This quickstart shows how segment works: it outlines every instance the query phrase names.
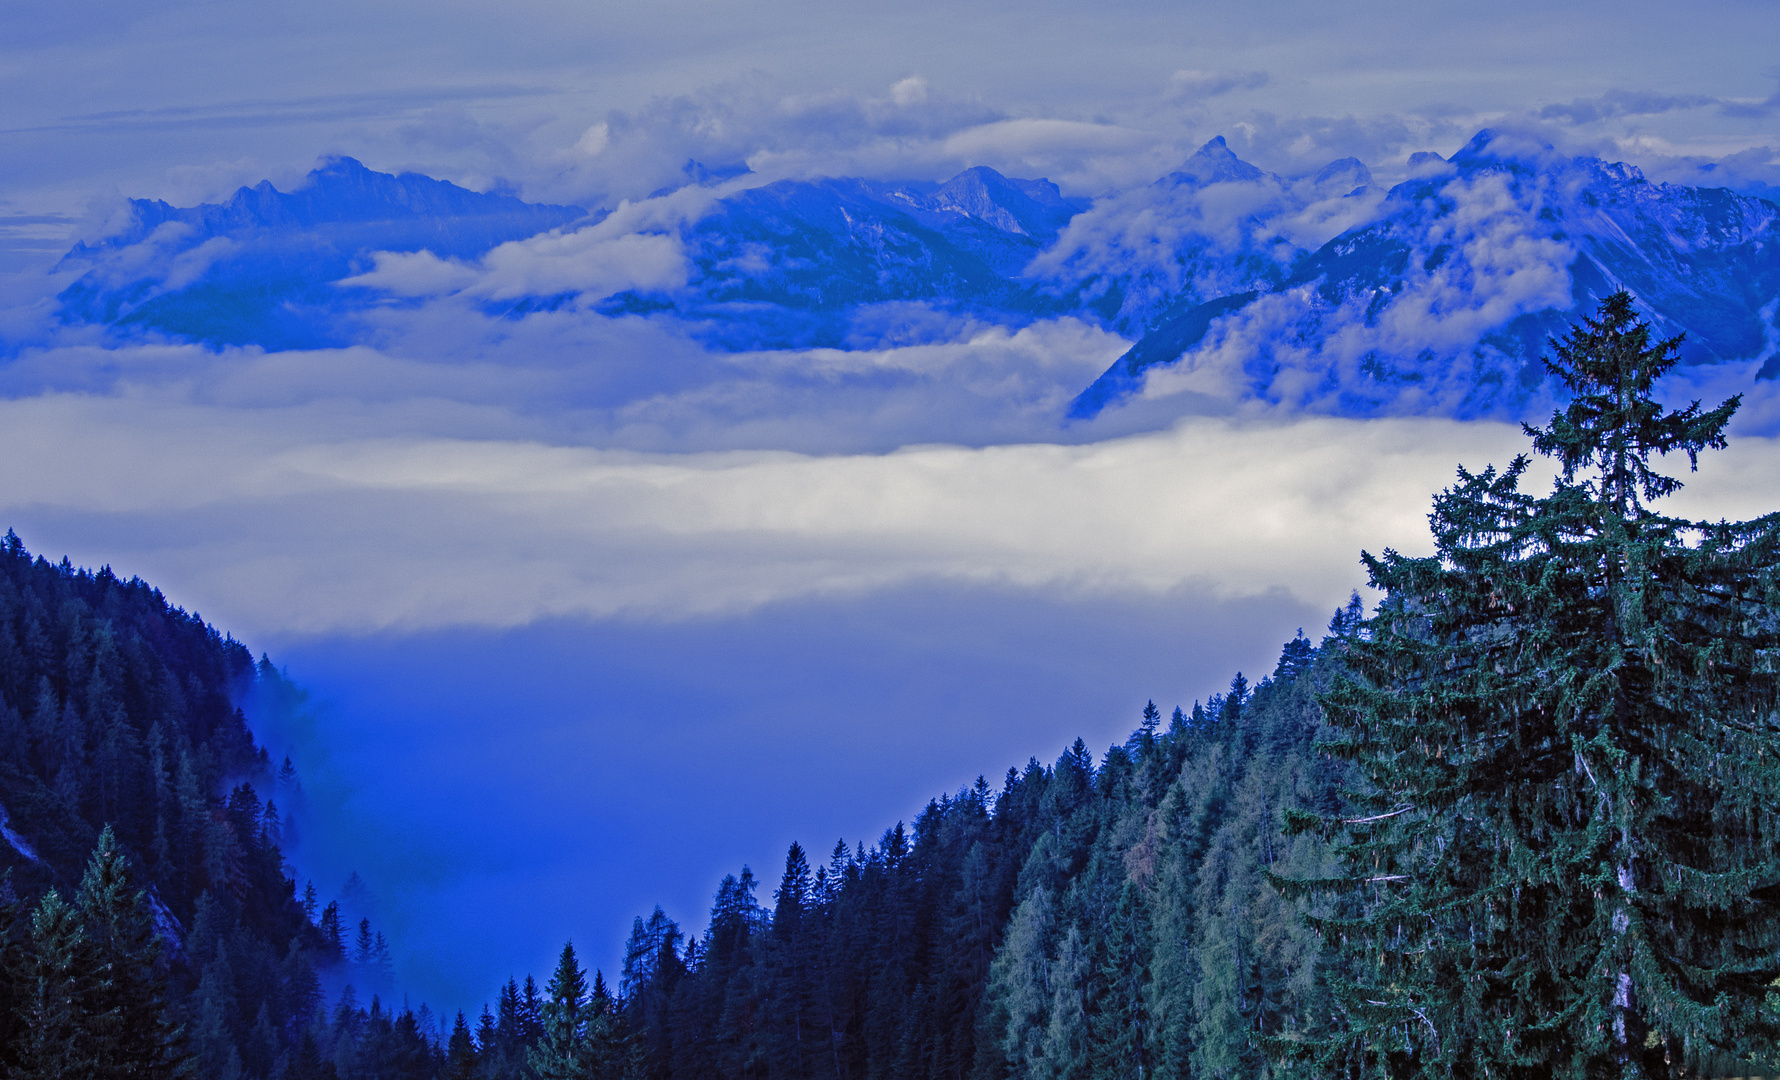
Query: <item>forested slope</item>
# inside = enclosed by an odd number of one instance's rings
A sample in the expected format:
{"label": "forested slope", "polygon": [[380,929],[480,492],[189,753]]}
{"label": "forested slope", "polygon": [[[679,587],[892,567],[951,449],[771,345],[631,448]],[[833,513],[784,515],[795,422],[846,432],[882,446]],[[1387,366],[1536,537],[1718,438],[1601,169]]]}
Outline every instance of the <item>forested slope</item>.
{"label": "forested slope", "polygon": [[[898,823],[873,846],[840,844],[817,866],[795,845],[769,898],[748,869],[721,882],[706,933],[689,938],[659,910],[636,923],[616,985],[584,983],[572,957],[546,990],[513,980],[478,1025],[443,1041],[426,1013],[396,1012],[370,994],[390,987],[388,949],[367,923],[352,929],[287,874],[277,799],[299,797],[295,774],[256,745],[239,704],[253,694],[293,702],[301,693],[270,664],[141,582],[32,557],[11,533],[0,548],[0,801],[4,811],[3,1064],[29,1075],[82,1075],[117,1047],[114,1022],[143,996],[169,1019],[157,1061],[207,1077],[839,1077],[1006,1077],[1154,1072],[1215,1076],[1256,1067],[1255,1035],[1313,1023],[1322,1012],[1314,939],[1262,879],[1268,866],[1315,870],[1314,841],[1282,835],[1281,807],[1333,801],[1338,776],[1312,749],[1319,716],[1313,696],[1328,664],[1302,635],[1286,646],[1275,671],[1253,688],[1239,675],[1227,692],[1166,720],[1152,707],[1130,739],[1096,758],[1079,739],[1050,767],[1036,762],[932,803],[908,829]],[[105,944],[104,919],[134,927],[132,953]],[[53,999],[64,1003],[59,1024],[30,1037]]]}
{"label": "forested slope", "polygon": [[[540,1001],[510,985],[481,1024],[481,1061],[466,1027],[454,1044],[454,1064],[490,1076],[518,1075],[521,1059],[539,1076],[632,1075],[660,1080],[714,1077],[834,1077],[840,1080],[1254,1075],[1262,1069],[1260,1037],[1315,1027],[1329,1019],[1327,992],[1317,973],[1320,942],[1264,878],[1266,871],[1313,876],[1326,870],[1321,841],[1283,833],[1284,807],[1334,807],[1344,771],[1312,746],[1321,726],[1315,696],[1335,661],[1301,635],[1285,646],[1275,671],[1253,687],[1239,673],[1226,692],[1165,720],[1152,705],[1131,737],[1097,759],[1079,739],[1048,767],[1037,761],[931,803],[909,829],[898,823],[872,847],[839,845],[815,868],[797,844],[769,898],[748,868],[720,883],[706,935],[689,939],[660,910],[635,922],[616,994],[600,987],[578,1011],[573,989],[587,985],[569,949]],[[1360,615],[1357,601],[1331,627],[1338,632]],[[579,1025],[589,1034],[578,1044],[568,1034]]]}
{"label": "forested slope", "polygon": [[[298,794],[289,761],[277,769],[254,740],[238,703],[254,692],[288,699],[298,693],[275,668],[141,581],[33,558],[11,531],[0,545],[0,927],[0,1074],[30,1076],[155,1076],[189,1071],[206,1078],[317,1076],[336,1059],[346,1075],[434,1076],[439,1054],[426,1017],[357,1003],[364,990],[387,985],[388,950],[368,923],[346,928],[336,904],[318,911],[312,887],[300,899],[281,852],[278,798]],[[355,983],[342,1008],[324,1009],[324,988]]]}

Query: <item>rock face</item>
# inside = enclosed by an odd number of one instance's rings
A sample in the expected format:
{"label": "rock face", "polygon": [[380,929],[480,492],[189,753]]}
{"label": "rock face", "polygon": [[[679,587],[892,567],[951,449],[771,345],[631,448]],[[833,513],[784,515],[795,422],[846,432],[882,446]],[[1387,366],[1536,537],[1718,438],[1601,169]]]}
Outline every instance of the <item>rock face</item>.
{"label": "rock face", "polygon": [[[1776,358],[1780,263],[1775,204],[1729,191],[1651,183],[1633,167],[1558,154],[1549,147],[1486,131],[1449,160],[1418,153],[1408,180],[1385,192],[1357,159],[1342,159],[1307,177],[1283,178],[1242,161],[1218,138],[1157,182],[1090,202],[1065,197],[1054,184],[972,168],[941,184],[819,179],[714,188],[736,176],[688,165],[693,186],[605,215],[474,192],[422,176],[380,174],[344,157],[323,165],[295,192],[245,187],[229,202],[183,209],[135,200],[128,228],[100,244],[76,246],[65,262],[87,272],[61,295],[63,320],[208,342],[282,349],[342,344],[362,337],[365,313],[455,291],[489,314],[513,317],[566,306],[681,323],[712,347],[730,349],[881,345],[916,307],[1013,325],[1069,314],[1114,330],[1137,343],[1072,403],[1071,416],[1088,418],[1129,396],[1190,392],[1347,414],[1513,415],[1548,390],[1538,358],[1548,337],[1600,296],[1625,287],[1662,334],[1686,332],[1692,363]],[[528,257],[570,251],[606,262],[583,279],[516,272]],[[396,257],[424,260],[437,288],[393,292],[372,268]],[[553,281],[549,288],[475,285],[498,268],[511,280]],[[612,262],[645,249],[653,260],[643,275]]]}

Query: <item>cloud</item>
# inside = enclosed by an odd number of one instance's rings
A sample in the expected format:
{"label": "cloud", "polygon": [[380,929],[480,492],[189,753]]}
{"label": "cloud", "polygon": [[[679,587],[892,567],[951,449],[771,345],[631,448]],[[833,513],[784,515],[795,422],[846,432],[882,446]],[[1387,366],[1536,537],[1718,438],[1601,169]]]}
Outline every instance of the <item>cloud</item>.
{"label": "cloud", "polygon": [[55,394],[0,404],[13,447],[0,476],[9,520],[54,522],[61,541],[73,520],[135,522],[152,547],[126,542],[104,561],[152,569],[208,612],[250,632],[309,632],[460,625],[516,626],[547,617],[674,616],[743,611],[792,597],[857,594],[913,581],[951,580],[1086,593],[1155,592],[1195,582],[1231,597],[1283,588],[1309,602],[1330,607],[1354,584],[1353,555],[1360,545],[1416,545],[1427,493],[1449,473],[1451,458],[1504,460],[1520,437],[1513,427],[1432,421],[1189,421],[1167,432],[1086,445],[916,446],[884,454],[820,456],[771,451],[644,455],[528,440],[369,435],[317,439],[313,409],[224,409],[148,399]]}
{"label": "cloud", "polygon": [[1780,90],[1764,99],[1738,99],[1726,98],[1717,100],[1718,110],[1722,116],[1746,119],[1765,119],[1780,111]]}
{"label": "cloud", "polygon": [[1180,153],[1175,136],[1107,119],[1044,111],[1020,116],[948,83],[913,74],[872,90],[830,88],[817,91],[758,71],[746,77],[654,99],[642,107],[611,111],[570,138],[570,147],[553,155],[554,177],[529,189],[539,197],[584,203],[640,197],[685,183],[689,159],[717,169],[747,165],[756,175],[750,182],[822,176],[861,176],[898,180],[947,178],[968,167],[982,165],[1027,178],[1044,175],[1073,192],[1101,192],[1150,179]]}
{"label": "cloud", "polygon": [[1198,101],[1240,90],[1258,89],[1268,84],[1269,78],[1266,72],[1259,71],[1243,72],[1184,70],[1174,72],[1168,82],[1168,95],[1171,100],[1182,102]]}
{"label": "cloud", "polygon": [[1765,119],[1780,109],[1780,91],[1765,98],[1720,96],[1703,94],[1668,95],[1647,91],[1613,89],[1595,97],[1575,99],[1567,103],[1553,103],[1540,108],[1536,114],[1540,119],[1564,121],[1575,124],[1587,124],[1625,117],[1646,117],[1713,108],[1720,116],[1741,119]]}
{"label": "cloud", "polygon": [[1146,146],[1151,140],[1142,133],[1113,125],[1056,119],[1021,118],[1001,120],[965,129],[948,136],[943,143],[944,152],[961,160],[982,160],[988,158],[1034,162],[1067,158],[1077,159],[1102,153],[1120,153]]}
{"label": "cloud", "polygon": [[1005,112],[942,90],[913,75],[874,92],[816,91],[759,73],[689,91],[660,96],[638,108],[613,110],[582,131],[571,152],[556,156],[560,171],[547,188],[579,201],[605,196],[635,199],[686,181],[683,168],[689,159],[719,168],[746,162],[765,180],[814,175],[876,174],[894,162],[921,170],[942,169],[940,143],[956,132],[1006,117]]}
{"label": "cloud", "polygon": [[574,293],[583,304],[626,290],[665,291],[685,286],[691,270],[680,231],[715,205],[718,194],[709,188],[690,186],[659,197],[620,204],[616,210],[592,224],[566,231],[558,229],[496,246],[474,264],[440,258],[429,251],[410,253],[373,252],[374,269],[336,282],[339,286],[375,289],[404,297],[438,296],[459,293],[497,302]]}
{"label": "cloud", "polygon": [[680,239],[667,235],[624,232],[593,226],[576,231],[502,244],[484,257],[486,275],[472,290],[495,301],[575,292],[584,300],[599,299],[627,289],[668,290],[685,285],[690,270]]}
{"label": "cloud", "polygon": [[930,86],[926,79],[919,76],[911,76],[895,83],[891,88],[890,97],[895,104],[905,107],[925,103]]}
{"label": "cloud", "polygon": [[380,251],[372,253],[373,270],[337,281],[338,286],[376,289],[400,297],[436,296],[460,291],[480,280],[482,275],[475,269],[458,260],[442,259],[427,250],[410,253]]}
{"label": "cloud", "polygon": [[[29,352],[0,370],[0,394],[29,396],[45,392],[128,393],[230,408],[301,408],[329,432],[362,433],[374,420],[400,432],[562,438],[620,448],[677,450],[774,447],[817,453],[883,450],[914,442],[1034,441],[1063,437],[1059,424],[1069,399],[1131,345],[1129,341],[1073,318],[1044,320],[1016,329],[916,303],[872,305],[853,314],[859,338],[850,348],[709,353],[673,321],[607,317],[570,305],[517,318],[486,315],[477,297],[461,295],[364,311],[362,336],[377,347],[261,353],[182,346],[68,347]],[[374,404],[379,412],[327,411],[326,402]],[[1105,435],[1107,427],[1073,437]]]}
{"label": "cloud", "polygon": [[1296,180],[1240,167],[1220,145],[1208,144],[1177,173],[1150,184],[1108,196],[1072,220],[1054,245],[1031,262],[1026,275],[1057,289],[1086,289],[1092,294],[1115,288],[1121,300],[1115,324],[1135,335],[1166,308],[1180,302],[1199,302],[1252,289],[1278,278],[1295,257],[1376,216],[1385,192],[1370,185],[1370,172],[1356,160],[1335,161],[1316,173]]}
{"label": "cloud", "polygon": [[[854,596],[923,581],[973,583],[1082,596],[1153,595],[1188,586],[1235,598],[1281,590],[1312,607],[1334,607],[1354,584],[1359,548],[1425,549],[1427,495],[1449,481],[1454,464],[1503,463],[1526,447],[1517,425],[1429,419],[1195,418],[1160,432],[1079,445],[911,446],[888,453],[817,455],[771,451],[652,453],[595,449],[536,437],[473,438],[415,433],[405,404],[223,407],[142,394],[114,397],[59,393],[0,402],[10,450],[0,468],[0,516],[43,545],[176,584],[187,603],[247,635],[522,625],[550,617],[671,619],[747,611],[789,599]],[[1716,464],[1689,493],[1719,498],[1780,460],[1774,440],[1739,438],[1731,476]]]}
{"label": "cloud", "polygon": [[610,125],[602,121],[587,128],[574,145],[574,150],[589,157],[596,156],[604,151],[610,140]]}
{"label": "cloud", "polygon": [[1299,175],[1313,171],[1332,159],[1351,157],[1376,165],[1400,154],[1406,149],[1422,149],[1447,141],[1457,143],[1473,134],[1477,126],[1470,118],[1437,118],[1423,111],[1336,115],[1313,113],[1283,115],[1267,110],[1256,110],[1229,117],[1220,128],[1234,150],[1247,159],[1286,175]]}
{"label": "cloud", "polygon": [[1647,92],[1615,89],[1596,97],[1548,105],[1539,110],[1538,117],[1547,120],[1565,120],[1572,123],[1583,124],[1625,116],[1646,116],[1678,111],[1704,108],[1719,103],[1719,99],[1704,95],[1663,95]]}
{"label": "cloud", "polygon": [[1652,181],[1703,187],[1726,187],[1744,194],[1780,201],[1780,145],[1763,145],[1711,156],[1686,153],[1681,147],[1647,138],[1626,139],[1623,156],[1637,159],[1642,170]]}

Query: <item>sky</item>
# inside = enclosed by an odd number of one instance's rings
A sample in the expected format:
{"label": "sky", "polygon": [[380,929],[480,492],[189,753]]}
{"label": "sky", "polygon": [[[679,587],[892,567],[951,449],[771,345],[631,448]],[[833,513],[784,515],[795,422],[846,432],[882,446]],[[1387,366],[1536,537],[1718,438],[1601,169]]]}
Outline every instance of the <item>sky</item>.
{"label": "sky", "polygon": [[[1459,464],[1503,463],[1526,445],[1516,424],[1429,416],[1359,421],[1277,407],[1131,408],[1092,424],[1062,425],[1061,407],[1131,344],[1109,330],[1064,317],[1013,328],[957,320],[867,348],[714,352],[667,328],[568,311],[500,324],[446,299],[392,315],[349,348],[278,352],[39,333],[69,275],[54,265],[75,241],[105,236],[129,196],[193,205],[267,178],[286,191],[326,155],[620,215],[697,215],[699,194],[651,200],[689,160],[750,167],[756,180],[831,175],[936,181],[974,164],[1056,181],[1067,196],[1111,200],[1170,171],[1213,135],[1259,166],[1293,177],[1354,155],[1384,184],[1408,175],[1412,152],[1452,153],[1484,126],[1515,128],[1679,182],[1716,161],[1720,180],[1755,190],[1780,184],[1780,3],[1466,3],[650,3],[101,3],[8,6],[0,28],[0,338],[31,343],[0,358],[0,520],[37,552],[141,576],[285,668],[312,696],[300,721],[261,718],[261,738],[302,765],[310,803],[293,858],[325,893],[357,870],[371,886],[405,985],[442,1008],[476,1010],[509,974],[543,973],[565,937],[611,973],[632,917],[656,905],[698,930],[719,877],[747,863],[771,883],[793,839],[815,852],[876,837],[935,797],[1085,738],[1096,751],[1128,734],[1148,699],[1168,710],[1266,672],[1300,626],[1312,637],[1363,580],[1360,549],[1426,551],[1426,502]],[[1774,396],[1744,367],[1695,374],[1677,395],[1750,393],[1730,451],[1707,459],[1677,508],[1732,518],[1764,512],[1780,450]],[[607,261],[628,275],[649,274],[648,253],[625,249]]]}

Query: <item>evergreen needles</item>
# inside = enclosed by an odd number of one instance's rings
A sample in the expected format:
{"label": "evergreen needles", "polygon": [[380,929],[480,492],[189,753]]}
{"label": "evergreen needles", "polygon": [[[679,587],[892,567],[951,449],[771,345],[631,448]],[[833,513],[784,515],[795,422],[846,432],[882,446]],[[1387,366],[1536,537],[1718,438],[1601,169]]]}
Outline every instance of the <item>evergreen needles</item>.
{"label": "evergreen needles", "polygon": [[1320,898],[1313,920],[1335,952],[1327,974],[1340,1022],[1314,1039],[1275,1042],[1287,1061],[1314,1064],[1317,1075],[1570,1078],[1746,1074],[1771,1066],[1780,1019],[1767,1005],[1768,985],[1780,976],[1780,878],[1774,810],[1780,790],[1780,721],[1776,715],[1776,564],[1780,559],[1780,514],[1745,523],[1696,523],[1661,515],[1646,505],[1681,486],[1652,470],[1651,456],[1721,447],[1737,398],[1711,410],[1666,411],[1651,395],[1654,381],[1675,364],[1679,338],[1653,343],[1622,292],[1566,337],[1546,363],[1575,397],[1544,429],[1526,428],[1537,451],[1557,459],[1561,476],[1543,499],[1520,490],[1528,459],[1470,474],[1433,500],[1434,556],[1363,557],[1383,604],[1344,638],[1346,674],[1322,699],[1336,734],[1325,749],[1356,764],[1364,780],[1340,815],[1289,814],[1291,827],[1334,837],[1343,869],[1336,879],[1278,881],[1289,894]]}

